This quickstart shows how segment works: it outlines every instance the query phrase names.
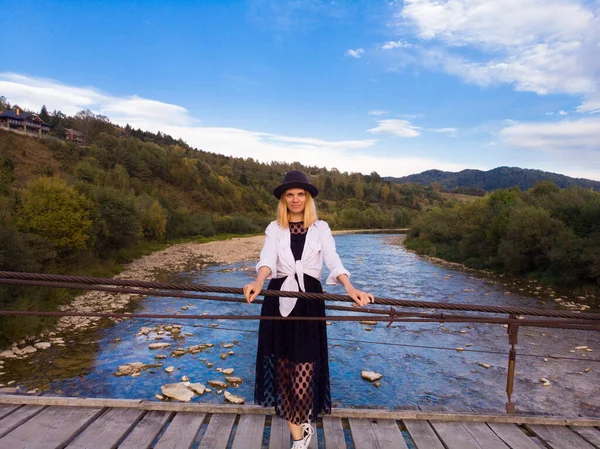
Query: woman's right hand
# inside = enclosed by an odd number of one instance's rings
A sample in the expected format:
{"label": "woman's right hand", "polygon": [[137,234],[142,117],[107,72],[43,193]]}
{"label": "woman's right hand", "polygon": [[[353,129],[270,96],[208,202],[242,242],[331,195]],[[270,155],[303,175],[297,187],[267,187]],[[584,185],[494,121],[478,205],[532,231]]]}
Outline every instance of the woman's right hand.
{"label": "woman's right hand", "polygon": [[263,283],[256,280],[253,282],[245,285],[243,288],[244,295],[248,303],[251,304],[258,295],[262,289]]}

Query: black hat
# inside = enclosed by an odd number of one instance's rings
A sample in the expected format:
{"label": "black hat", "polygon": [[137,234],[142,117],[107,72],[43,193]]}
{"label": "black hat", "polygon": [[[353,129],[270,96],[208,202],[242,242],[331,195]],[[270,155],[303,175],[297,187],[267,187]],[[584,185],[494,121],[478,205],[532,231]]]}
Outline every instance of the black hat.
{"label": "black hat", "polygon": [[296,170],[291,170],[286,173],[281,184],[274,189],[273,193],[275,197],[279,199],[284,192],[289,189],[294,188],[300,188],[308,191],[315,198],[318,194],[318,189],[312,184],[310,182],[307,176],[303,172]]}

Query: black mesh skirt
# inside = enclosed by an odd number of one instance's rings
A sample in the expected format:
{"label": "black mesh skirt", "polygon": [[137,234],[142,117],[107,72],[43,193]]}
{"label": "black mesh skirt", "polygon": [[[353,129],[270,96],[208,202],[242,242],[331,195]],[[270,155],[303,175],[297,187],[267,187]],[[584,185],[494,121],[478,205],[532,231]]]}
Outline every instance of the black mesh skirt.
{"label": "black mesh skirt", "polygon": [[[317,415],[331,413],[331,406],[326,325],[325,321],[261,320],[259,330],[254,401],[259,405],[275,407],[276,415],[295,424],[316,420]],[[325,301],[319,300],[298,299],[294,308],[289,316],[310,316],[325,317]],[[281,316],[279,309],[279,299],[275,297],[265,297],[261,312],[261,316]],[[321,282],[310,276],[304,274],[304,279],[306,292],[323,293]],[[285,278],[271,280],[268,286],[268,290],[279,290]]]}

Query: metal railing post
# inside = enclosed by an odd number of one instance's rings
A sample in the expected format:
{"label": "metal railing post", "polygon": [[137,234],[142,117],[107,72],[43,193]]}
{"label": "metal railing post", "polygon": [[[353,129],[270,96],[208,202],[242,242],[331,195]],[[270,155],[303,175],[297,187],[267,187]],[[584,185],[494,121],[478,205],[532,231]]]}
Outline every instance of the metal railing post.
{"label": "metal railing post", "polygon": [[[515,414],[515,406],[511,398],[513,393],[516,357],[516,351],[515,346],[518,342],[518,335],[519,325],[517,324],[509,323],[507,331],[509,339],[509,343],[511,346],[509,353],[506,389],[507,398],[506,409],[507,413],[511,414]],[[512,314],[508,317],[512,320],[516,320],[518,316]]]}

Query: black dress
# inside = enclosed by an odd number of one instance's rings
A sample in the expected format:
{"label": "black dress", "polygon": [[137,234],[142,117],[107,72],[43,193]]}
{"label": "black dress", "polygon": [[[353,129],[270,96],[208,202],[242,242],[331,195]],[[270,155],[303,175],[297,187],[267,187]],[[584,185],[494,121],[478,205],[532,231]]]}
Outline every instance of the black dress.
{"label": "black dress", "polygon": [[[259,405],[275,407],[276,415],[297,425],[310,421],[316,421],[317,415],[331,413],[331,406],[326,327],[325,321],[261,320],[259,330],[254,401]],[[298,299],[289,317],[300,316],[325,316],[325,305],[323,300]],[[290,223],[291,239],[291,249],[296,260],[301,259],[306,237],[306,231],[301,222]],[[261,316],[280,316],[278,297],[264,297]],[[320,281],[305,274],[304,279],[306,292],[323,293]],[[268,290],[279,290],[286,278],[271,279]]]}

